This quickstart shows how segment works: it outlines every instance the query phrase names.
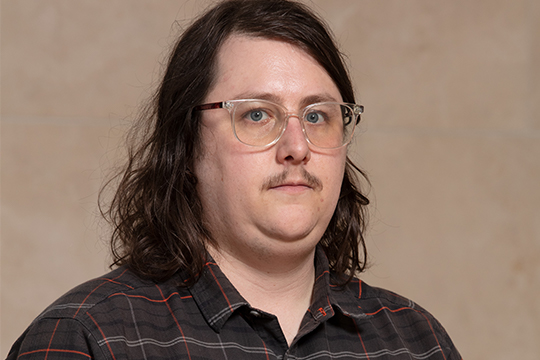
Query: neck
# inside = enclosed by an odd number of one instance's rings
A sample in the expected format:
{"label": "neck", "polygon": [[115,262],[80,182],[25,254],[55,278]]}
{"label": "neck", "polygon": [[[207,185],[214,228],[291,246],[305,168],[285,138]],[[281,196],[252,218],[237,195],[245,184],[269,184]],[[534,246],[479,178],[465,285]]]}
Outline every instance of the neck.
{"label": "neck", "polygon": [[[247,263],[216,249],[210,249],[210,253],[222,271],[239,292],[253,307],[277,316],[286,340],[290,344],[297,332],[301,321],[310,304],[313,289],[315,273],[314,262],[314,249],[303,257],[294,259],[284,262],[282,258],[274,262],[270,259],[256,262],[262,266],[255,266],[251,263]],[[282,266],[286,262],[288,266]]]}

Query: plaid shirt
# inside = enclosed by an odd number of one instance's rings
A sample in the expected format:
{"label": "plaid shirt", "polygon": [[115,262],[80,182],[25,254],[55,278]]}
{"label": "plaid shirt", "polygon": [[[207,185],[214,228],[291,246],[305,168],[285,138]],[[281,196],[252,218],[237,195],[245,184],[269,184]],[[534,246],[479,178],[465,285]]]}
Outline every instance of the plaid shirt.
{"label": "plaid shirt", "polygon": [[12,347],[8,359],[177,359],[221,359],[236,360],[303,359],[461,359],[459,354],[446,332],[435,318],[413,302],[388,291],[371,287],[357,279],[342,288],[335,285],[335,277],[329,272],[327,259],[319,248],[316,257],[316,279],[312,304],[305,315],[297,336],[289,347],[275,316],[253,308],[248,304],[231,284],[215,263],[209,262],[199,281],[191,288],[176,286],[183,279],[179,273],[163,284],[142,280],[125,268],[117,269],[105,276],[80,285],[60,298],[40,315]]}

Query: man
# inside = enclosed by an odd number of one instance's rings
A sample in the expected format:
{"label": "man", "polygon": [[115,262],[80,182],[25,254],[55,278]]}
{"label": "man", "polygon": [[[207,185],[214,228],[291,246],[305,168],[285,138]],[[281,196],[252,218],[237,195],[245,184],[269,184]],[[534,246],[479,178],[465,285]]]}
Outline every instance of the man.
{"label": "man", "polygon": [[363,175],[347,158],[347,147],[364,107],[355,104],[351,83],[339,52],[323,23],[304,6],[287,0],[223,1],[205,13],[182,35],[174,49],[152,107],[142,117],[144,140],[133,148],[115,196],[107,213],[114,226],[112,248],[118,268],[105,276],[75,288],[44,311],[14,345],[8,358],[189,359],[457,359],[461,358],[441,325],[427,312],[410,301],[384,290],[373,288],[354,277],[365,268],[364,218],[367,199],[360,193],[356,173]]}

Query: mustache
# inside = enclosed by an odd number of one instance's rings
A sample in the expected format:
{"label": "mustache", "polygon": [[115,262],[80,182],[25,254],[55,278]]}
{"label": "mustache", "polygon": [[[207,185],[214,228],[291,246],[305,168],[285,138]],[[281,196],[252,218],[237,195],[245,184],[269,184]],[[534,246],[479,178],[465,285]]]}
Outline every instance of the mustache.
{"label": "mustache", "polygon": [[[286,181],[289,176],[290,172],[288,169],[279,174],[273,175],[265,179],[261,188],[263,190],[279,186],[286,182]],[[302,170],[300,170],[303,181],[307,185],[315,190],[320,190],[323,188],[323,184],[321,180],[317,177],[313,175],[303,168],[299,168]]]}

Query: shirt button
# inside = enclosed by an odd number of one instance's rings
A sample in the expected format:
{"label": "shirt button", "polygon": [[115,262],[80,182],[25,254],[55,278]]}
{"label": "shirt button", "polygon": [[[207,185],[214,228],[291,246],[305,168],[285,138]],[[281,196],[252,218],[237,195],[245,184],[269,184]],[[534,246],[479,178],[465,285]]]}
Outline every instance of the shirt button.
{"label": "shirt button", "polygon": [[255,317],[259,317],[262,315],[256,310],[251,310],[250,313],[251,316]]}

